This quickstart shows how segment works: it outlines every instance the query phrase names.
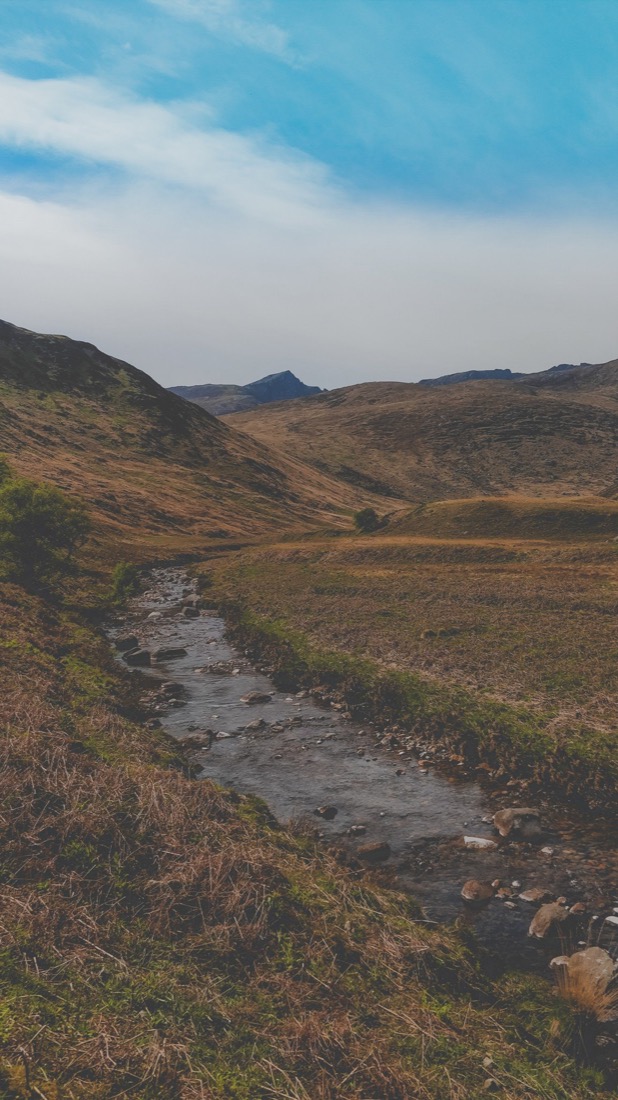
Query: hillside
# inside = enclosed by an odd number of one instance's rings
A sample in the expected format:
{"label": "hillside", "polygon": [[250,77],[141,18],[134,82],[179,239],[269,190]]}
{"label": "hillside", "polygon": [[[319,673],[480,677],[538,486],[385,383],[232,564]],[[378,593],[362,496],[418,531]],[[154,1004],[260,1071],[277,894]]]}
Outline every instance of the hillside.
{"label": "hillside", "polygon": [[303,397],[322,392],[319,387],[309,386],[300,381],[290,370],[269,375],[245,386],[231,385],[208,384],[193,386],[181,386],[169,387],[171,392],[199,405],[215,416],[251,409],[267,403]]}
{"label": "hillside", "polygon": [[92,510],[98,547],[114,542],[118,556],[125,552],[133,561],[154,551],[189,549],[212,538],[258,536],[268,529],[340,521],[343,512],[354,505],[349,488],[291,458],[272,454],[265,446],[222,423],[197,406],[169,393],[142,371],[104,354],[92,345],[60,336],[35,334],[2,321],[0,325],[0,419],[3,449],[19,472],[45,478],[81,496]]}
{"label": "hillside", "polygon": [[289,404],[272,405],[230,417],[227,422],[261,440],[282,447],[327,473],[404,500],[419,502],[441,499],[512,494],[540,497],[615,495],[618,490],[614,456],[618,435],[618,361],[601,365],[527,376],[513,381],[479,381],[434,387],[408,383],[369,383],[337,390]]}

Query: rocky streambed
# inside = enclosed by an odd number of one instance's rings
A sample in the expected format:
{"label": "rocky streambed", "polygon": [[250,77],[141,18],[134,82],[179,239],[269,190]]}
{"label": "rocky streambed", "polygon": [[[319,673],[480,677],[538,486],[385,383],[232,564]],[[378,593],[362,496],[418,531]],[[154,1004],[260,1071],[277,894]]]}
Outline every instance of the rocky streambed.
{"label": "rocky streambed", "polygon": [[[245,794],[259,795],[281,822],[309,822],[328,845],[336,846],[353,866],[371,866],[420,900],[427,920],[442,922],[458,918],[472,927],[478,940],[505,959],[516,959],[520,965],[544,966],[558,943],[568,952],[597,943],[618,955],[618,849],[613,829],[606,822],[586,820],[569,809],[539,796],[527,807],[508,788],[484,790],[476,780],[464,775],[460,760],[436,765],[428,752],[419,758],[401,748],[397,738],[347,719],[340,703],[326,707],[308,693],[287,694],[277,691],[270,680],[229,644],[222,618],[201,606],[193,585],[181,569],[154,570],[147,591],[134,600],[122,622],[109,631],[122,659],[141,676],[143,702],[163,728],[182,743],[201,775]],[[498,817],[493,815],[519,807],[519,815]]]}

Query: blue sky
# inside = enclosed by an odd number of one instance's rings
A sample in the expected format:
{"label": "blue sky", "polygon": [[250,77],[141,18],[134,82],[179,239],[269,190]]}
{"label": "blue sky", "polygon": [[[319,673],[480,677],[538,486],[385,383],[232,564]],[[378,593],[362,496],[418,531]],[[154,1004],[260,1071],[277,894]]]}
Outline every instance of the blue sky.
{"label": "blue sky", "polygon": [[168,383],[243,380],[286,366],[325,386],[389,377],[408,380],[445,371],[495,366],[535,371],[562,360],[602,360],[618,355],[612,288],[618,230],[618,3],[601,0],[0,0],[0,289],[5,319],[91,339]]}

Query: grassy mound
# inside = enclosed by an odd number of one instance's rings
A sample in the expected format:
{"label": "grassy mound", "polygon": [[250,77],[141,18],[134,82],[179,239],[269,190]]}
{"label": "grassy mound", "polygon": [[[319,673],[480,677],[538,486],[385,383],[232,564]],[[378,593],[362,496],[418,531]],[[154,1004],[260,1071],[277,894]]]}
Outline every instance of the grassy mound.
{"label": "grassy mound", "polygon": [[395,517],[389,528],[392,533],[446,538],[466,536],[481,538],[500,537],[518,539],[565,539],[618,536],[618,503],[601,499],[540,499],[507,497],[438,501],[420,505],[408,512]]}

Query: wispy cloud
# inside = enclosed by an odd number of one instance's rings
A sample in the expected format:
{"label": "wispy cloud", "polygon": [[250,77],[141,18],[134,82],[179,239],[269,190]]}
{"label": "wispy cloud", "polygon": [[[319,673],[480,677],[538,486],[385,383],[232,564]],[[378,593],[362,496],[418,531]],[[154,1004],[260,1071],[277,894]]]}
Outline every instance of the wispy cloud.
{"label": "wispy cloud", "polygon": [[147,0],[153,5],[178,18],[192,20],[200,24],[210,32],[215,35],[272,55],[289,63],[294,63],[298,57],[292,47],[288,32],[268,19],[260,10],[261,6],[254,1],[250,7],[239,0]]}
{"label": "wispy cloud", "polygon": [[133,175],[197,191],[215,205],[258,219],[277,222],[295,222],[309,218],[326,203],[329,190],[326,171],[321,165],[286,148],[272,147],[256,138],[215,128],[203,129],[193,124],[191,105],[163,105],[149,100],[132,98],[92,78],[58,79],[33,81],[0,73],[0,141],[15,147],[46,150],[121,169]]}

